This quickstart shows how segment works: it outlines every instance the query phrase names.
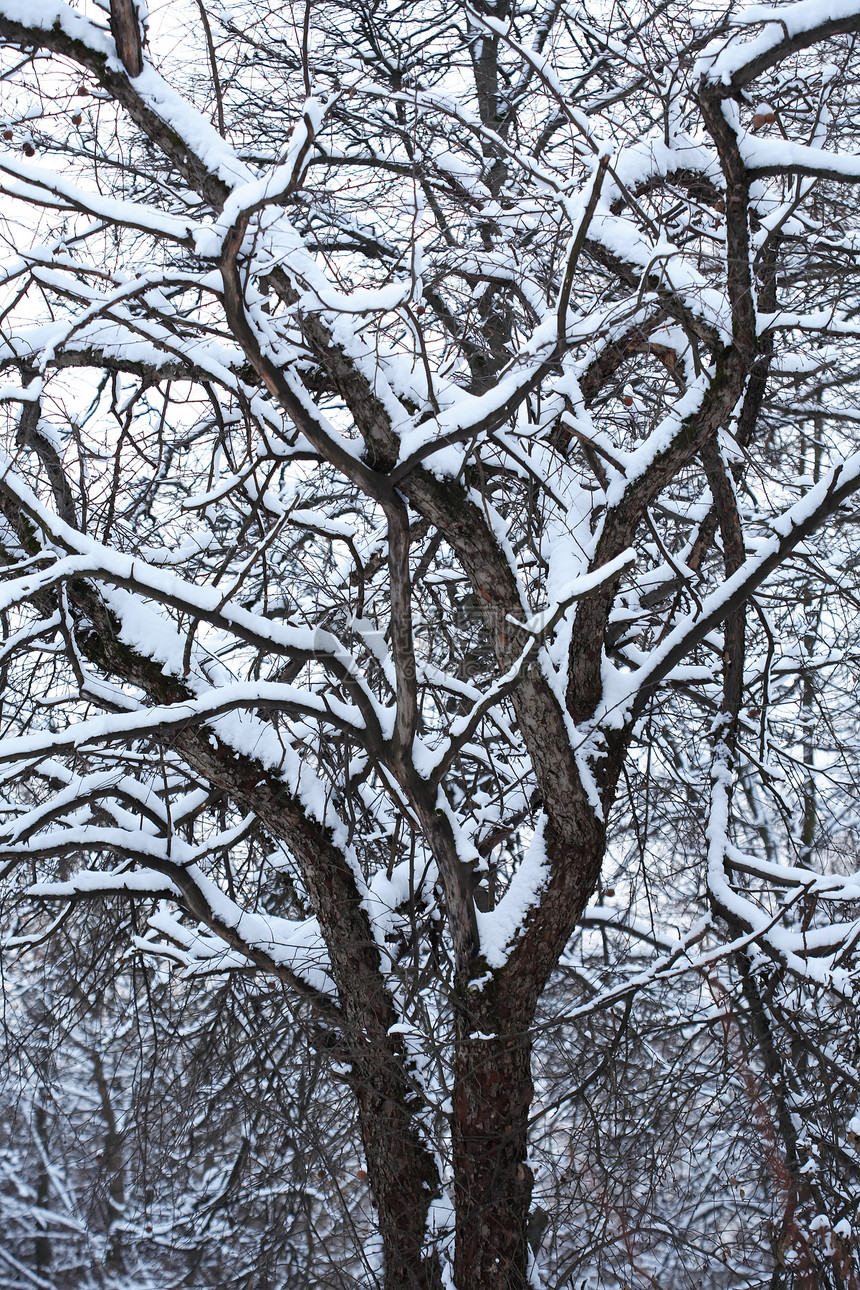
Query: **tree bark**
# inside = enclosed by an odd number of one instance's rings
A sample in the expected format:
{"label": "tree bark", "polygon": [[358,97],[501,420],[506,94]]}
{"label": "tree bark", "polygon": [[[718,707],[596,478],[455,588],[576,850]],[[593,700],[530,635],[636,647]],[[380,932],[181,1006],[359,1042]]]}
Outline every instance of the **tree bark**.
{"label": "tree bark", "polygon": [[531,1074],[531,1037],[527,1025],[513,1023],[505,1033],[494,1033],[481,1027],[495,1024],[493,1017],[463,1008],[457,1019],[453,1139],[454,1198],[456,1218],[455,1281],[458,1290],[525,1290],[529,1284],[527,1231],[533,1182],[532,1172],[527,1163],[529,1111],[534,1091]]}
{"label": "tree bark", "polygon": [[111,0],[110,11],[110,25],[121,61],[131,77],[135,78],[140,75],[143,67],[142,46],[139,18],[134,0]]}
{"label": "tree bark", "polygon": [[442,1290],[439,1267],[436,1255],[425,1250],[429,1204],[438,1191],[436,1164],[430,1152],[418,1145],[407,1122],[409,1136],[405,1135],[403,1109],[377,1088],[362,1083],[356,1090],[365,1157],[383,1245],[385,1268],[384,1290]]}

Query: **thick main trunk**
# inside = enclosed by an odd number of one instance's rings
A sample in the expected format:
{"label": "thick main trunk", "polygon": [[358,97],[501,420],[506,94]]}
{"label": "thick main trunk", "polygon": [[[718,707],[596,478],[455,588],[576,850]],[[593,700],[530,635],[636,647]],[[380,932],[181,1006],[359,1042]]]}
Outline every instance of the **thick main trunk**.
{"label": "thick main trunk", "polygon": [[453,1144],[454,1196],[456,1220],[455,1281],[458,1290],[524,1290],[529,1285],[527,1228],[533,1179],[527,1160],[529,1110],[533,1094],[530,1033],[526,1025],[509,1026],[504,1033],[486,1033],[480,1025],[493,1025],[489,1017],[479,1018],[464,1012],[458,1019],[455,1077]]}
{"label": "thick main trunk", "polygon": [[569,837],[576,827],[577,847],[564,846],[565,831],[552,813],[542,833],[546,851],[556,862],[541,901],[530,913],[504,967],[497,970],[485,988],[465,986],[456,1015],[456,1036],[453,1141],[454,1195],[456,1218],[455,1277],[456,1290],[525,1290],[529,1285],[530,1249],[528,1235],[533,1179],[528,1163],[528,1125],[534,1090],[531,1073],[532,1025],[538,1001],[559,958],[596,885],[605,848],[605,823],[576,799],[571,809],[578,813],[573,824],[561,819]]}

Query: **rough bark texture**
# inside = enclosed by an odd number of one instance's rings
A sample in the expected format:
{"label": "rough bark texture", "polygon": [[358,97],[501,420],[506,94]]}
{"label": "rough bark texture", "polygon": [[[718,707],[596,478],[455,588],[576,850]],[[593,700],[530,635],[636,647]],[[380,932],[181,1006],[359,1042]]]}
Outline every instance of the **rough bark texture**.
{"label": "rough bark texture", "polygon": [[[529,1284],[527,1228],[533,1181],[532,1171],[526,1162],[528,1149],[528,1117],[533,1091],[530,1067],[531,1045],[528,1030],[506,1009],[471,1008],[465,1003],[457,1019],[453,1129],[454,1197],[457,1220],[455,1279],[457,1287],[473,1286],[486,1290],[525,1290]],[[500,1033],[483,1030],[483,1026],[499,1027]]]}
{"label": "rough bark texture", "polygon": [[143,67],[142,42],[139,17],[134,0],[111,0],[110,13],[110,25],[121,60],[130,77],[135,78],[140,75]]}

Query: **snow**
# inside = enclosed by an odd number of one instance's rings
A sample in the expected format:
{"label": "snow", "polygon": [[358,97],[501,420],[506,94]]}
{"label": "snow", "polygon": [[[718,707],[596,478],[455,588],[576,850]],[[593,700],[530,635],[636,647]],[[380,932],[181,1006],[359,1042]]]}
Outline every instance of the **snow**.
{"label": "snow", "polygon": [[[496,417],[501,417],[507,404],[518,397],[529,385],[537,367],[537,363],[524,363],[500,378],[487,393],[478,396],[459,390],[454,402],[441,410],[437,416],[402,434],[398,464],[403,472],[423,457],[439,453],[439,446],[465,440],[485,423],[495,423]],[[555,338],[548,326],[537,341],[537,334],[533,335],[534,348],[548,347]],[[439,457],[434,455],[434,462],[438,469]]]}
{"label": "snow", "polygon": [[616,579],[633,568],[636,562],[636,553],[633,548],[629,548],[608,562],[562,583],[556,592],[554,603],[530,618],[527,622],[519,625],[534,635],[540,635],[557,620],[560,612],[602,585]]}
{"label": "snow", "polygon": [[205,167],[231,189],[239,184],[248,182],[252,177],[249,167],[236,156],[235,152],[204,116],[193,108],[169,86],[151,65],[145,63],[142,73],[132,83],[135,91],[152,110],[181,137],[193,154],[198,157]]}
{"label": "snow", "polygon": [[40,30],[48,31],[56,27],[72,38],[94,50],[104,53],[115,53],[114,42],[107,32],[97,27],[67,5],[46,0],[3,0],[0,11],[9,20]]}
{"label": "snow", "polygon": [[488,912],[477,910],[476,914],[480,935],[481,952],[491,969],[498,969],[504,966],[515,943],[517,935],[523,927],[530,911],[535,907],[550,877],[551,869],[545,846],[546,817],[542,813],[531,842],[505,893],[494,909]]}
{"label": "snow", "polygon": [[30,885],[27,894],[37,898],[70,898],[79,895],[109,894],[113,893],[134,895],[163,894],[166,890],[176,897],[180,896],[180,889],[157,870],[144,868],[110,873],[97,870],[82,869],[77,871],[72,879],[64,882],[40,882]]}
{"label": "snow", "polygon": [[[733,593],[754,587],[789,547],[840,583],[843,562],[799,541],[800,528],[825,514],[832,491],[860,479],[860,454],[831,469],[818,485],[802,473],[750,486],[786,510],[741,495],[747,557],[733,578],[721,580],[718,550],[694,571],[685,563],[712,498],[692,467],[652,507],[672,558],[640,528],[613,560],[594,568],[606,508],[620,507],[704,406],[716,372],[694,369],[690,339],[678,318],[730,345],[731,313],[720,270],[725,242],[717,215],[705,212],[702,238],[643,197],[643,214],[624,192],[666,177],[673,205],[689,171],[723,187],[715,150],[667,96],[665,127],[628,142],[601,132],[613,113],[581,111],[552,58],[519,43],[510,24],[473,14],[475,27],[508,43],[524,79],[567,120],[570,174],[540,163],[482,125],[449,76],[438,93],[409,85],[401,96],[356,71],[360,91],[444,126],[427,147],[419,171],[452,201],[457,184],[469,189],[455,245],[440,252],[422,192],[385,209],[394,269],[349,272],[359,255],[315,252],[297,231],[319,214],[310,184],[292,205],[329,104],[309,98],[277,163],[251,167],[148,65],[130,88],[179,135],[224,189],[206,221],[111,197],[3,152],[4,192],[49,203],[48,219],[69,208],[132,231],[126,242],[188,260],[185,273],[129,259],[109,275],[57,242],[12,260],[5,282],[30,281],[57,309],[54,321],[3,330],[0,360],[42,367],[46,381],[0,386],[2,403],[76,395],[85,378],[50,372],[64,354],[141,363],[193,386],[208,375],[231,408],[210,474],[207,460],[167,524],[134,557],[65,525],[25,482],[37,460],[0,457],[5,490],[31,520],[45,554],[5,569],[0,606],[14,621],[3,648],[10,655],[37,631],[55,633],[41,648],[62,654],[63,615],[35,627],[17,609],[38,594],[91,578],[116,622],[119,641],[181,684],[182,702],[147,705],[139,689],[91,674],[84,658],[63,700],[61,729],[15,725],[0,744],[4,793],[0,863],[38,864],[74,849],[95,867],[28,887],[33,899],[69,901],[102,894],[160,901],[137,948],[176,961],[189,976],[246,968],[256,954],[333,997],[332,967],[316,922],[267,915],[264,876],[278,869],[308,898],[283,836],[248,882],[216,880],[226,856],[247,854],[254,791],[237,788],[228,825],[219,830],[203,772],[191,781],[169,734],[195,726],[217,754],[223,745],[252,759],[252,786],[282,795],[350,865],[374,940],[411,1076],[426,1062],[432,1114],[451,1110],[432,1044],[442,1032],[433,1000],[419,1026],[406,979],[404,943],[422,972],[433,962],[423,928],[440,924],[437,866],[414,812],[418,793],[449,822],[458,861],[479,876],[488,868],[478,842],[517,819],[501,872],[510,883],[493,911],[475,913],[487,973],[476,988],[496,982],[542,901],[554,898],[550,857],[545,813],[530,835],[529,813],[544,792],[510,700],[524,670],[563,722],[578,807],[600,819],[611,794],[600,775],[612,731],[622,745],[640,699],[657,682],[684,685],[708,705],[719,702],[720,619]],[[354,617],[353,568],[387,547],[379,508],[343,481],[368,479],[361,439],[343,402],[310,380],[296,312],[316,314],[353,372],[368,383],[400,443],[395,485],[420,461],[472,510],[486,557],[506,563],[518,595],[508,621],[529,633],[524,650],[477,685],[420,656],[421,731],[404,766],[392,754],[394,663],[386,636],[385,571],[367,582],[361,617]],[[733,765],[718,744],[708,800],[707,867],[711,895],[745,930],[729,943],[709,915],[675,938],[603,903],[587,910],[584,921],[650,939],[661,956],[643,972],[593,974],[597,995],[579,1014],[676,974],[715,967],[731,949],[755,947],[806,980],[850,994],[845,952],[859,937],[860,873],[828,874],[754,850],[759,835],[748,820],[742,849]],[[217,539],[192,516],[229,497],[237,515],[309,540],[308,576],[323,553],[314,593],[256,607],[238,559],[213,586]],[[461,318],[473,318],[487,280],[516,288],[517,335],[498,381],[481,395],[469,394],[456,339],[417,321],[413,307],[428,283],[447,291],[449,270]],[[253,387],[242,348],[211,333],[223,326],[217,260],[230,230],[248,225],[241,253],[249,324],[300,408],[312,454],[267,392]],[[594,719],[575,729],[566,693],[576,601],[625,578],[609,620],[627,635],[601,662],[602,698]],[[854,648],[770,654],[749,650],[750,687],[771,685],[770,714],[741,718],[742,752],[780,802],[792,786],[769,752],[767,720],[788,722],[777,689],[803,667],[855,666]],[[724,80],[786,38],[860,8],[805,3],[751,7],[730,18],[736,39],[711,46],[697,72]],[[630,414],[613,409],[611,381],[588,410],[579,382],[617,343],[639,353],[627,337],[646,324],[650,343],[676,352],[678,385],[658,394],[625,371],[617,380]],[[818,131],[803,145],[738,131],[747,169],[860,177],[860,157],[827,153]],[[582,299],[574,295],[559,337],[555,283],[521,231],[563,259],[610,155],[584,258]],[[760,178],[752,189],[755,253],[774,230],[811,237],[807,211]],[[57,22],[119,66],[110,36],[61,3],[0,0],[0,8],[46,26]],[[414,602],[425,610],[425,592],[455,607],[472,573],[464,550],[441,542]],[[855,336],[849,299],[842,314],[798,310],[758,315],[759,330],[793,346],[788,329]],[[482,149],[507,159],[515,178],[495,201],[481,181]],[[268,308],[260,279],[278,267],[298,294],[296,309]],[[653,606],[646,596],[679,571],[701,602]],[[668,774],[692,799],[703,790],[682,750]],[[250,679],[259,660],[264,675],[295,661],[305,685]],[[772,370],[804,374],[812,360],[781,349]],[[332,513],[313,507],[332,477],[324,458],[340,465]],[[559,428],[601,451],[593,474]],[[814,899],[816,920],[803,932],[784,913]],[[431,1239],[451,1228],[445,1200],[431,1209]],[[164,746],[164,784],[151,774],[151,740]],[[427,553],[433,527],[415,530],[414,567]],[[533,518],[511,503],[529,488],[539,499]],[[858,243],[831,230],[832,251],[856,252]],[[118,381],[117,409],[131,410],[134,390]],[[667,301],[675,317],[654,330],[653,318]],[[257,425],[236,455],[246,413]],[[494,1039],[491,1027],[470,1031],[477,1044]],[[403,250],[393,235],[415,218]],[[828,367],[830,352],[822,346],[812,366]],[[605,57],[638,55],[608,43]],[[176,299],[189,311],[175,332]],[[429,378],[416,347],[426,337]],[[323,194],[335,214],[341,193]],[[364,213],[343,228],[367,227]]]}
{"label": "snow", "polygon": [[[785,963],[797,975],[851,999],[854,989],[850,972],[837,964],[845,944],[852,944],[860,930],[860,919],[832,927],[794,932],[780,925],[784,912],[783,907],[774,915],[767,912],[730,882],[727,872],[730,822],[730,795],[734,780],[724,752],[718,747],[712,770],[711,804],[706,834],[708,842],[707,876],[709,889],[719,906],[751,932],[757,944]],[[798,895],[814,888],[815,876],[810,874],[807,883],[798,888]],[[820,952],[828,947],[833,947],[834,954],[824,956]]]}
{"label": "snow", "polygon": [[[194,848],[187,848],[177,836],[169,840],[88,826],[81,832],[80,845],[91,848],[106,847],[142,856],[159,856],[167,866],[182,866],[184,883],[195,889],[198,899],[205,905],[213,922],[227,928],[251,950],[266,954],[273,962],[299,975],[313,989],[334,994],[334,985],[329,974],[327,953],[315,919],[295,920],[244,911],[193,863]],[[27,891],[34,898],[62,899],[105,894],[164,897],[166,893],[182,903],[187,896],[180,886],[156,867],[108,871],[81,869],[68,881],[34,883]],[[220,968],[247,961],[241,949],[228,951],[221,936],[187,928],[163,907],[150,917],[150,926],[184,945],[188,965],[219,959]],[[38,845],[50,852],[57,842],[50,834],[41,836]],[[71,845],[77,840],[67,828],[61,835]],[[12,848],[0,847],[0,858],[13,852]],[[154,943],[147,941],[144,947],[151,953]]]}
{"label": "snow", "polygon": [[715,330],[727,344],[731,341],[731,321],[727,297],[723,292],[715,289],[672,242],[664,238],[650,241],[631,219],[613,214],[600,204],[589,227],[590,235],[610,252],[646,275],[665,281],[666,287],[680,298],[690,313]]}
{"label": "snow", "polygon": [[856,482],[860,488],[860,453],[856,453],[843,462],[837,462],[829,472],[796,503],[769,521],[773,536],[756,541],[754,551],[733,575],[725,580],[718,589],[702,599],[700,609],[680,620],[654,649],[639,669],[625,672],[613,667],[607,674],[599,719],[610,728],[619,728],[626,720],[632,699],[658,675],[662,675],[662,665],[704,621],[718,622],[721,609],[741,587],[752,583],[758,571],[764,571],[781,549],[781,541],[795,534],[800,538],[798,531],[820,508],[826,507],[836,485],[849,488]]}
{"label": "snow", "polygon": [[[142,73],[130,82],[142,101],[182,138],[191,152],[199,158],[205,167],[230,188],[251,178],[250,171],[210,123],[175,92],[150,64],[145,63]],[[113,71],[125,73],[113,40],[108,32],[99,28],[67,5],[56,0],[1,0],[0,12],[12,21],[46,31],[57,28],[95,52],[105,55]]]}
{"label": "snow", "polygon": [[785,40],[808,34],[814,35],[816,29],[828,23],[860,16],[860,4],[855,0],[798,0],[794,3],[773,5],[753,4],[730,16],[730,25],[742,31],[757,24],[764,24],[764,31],[743,41],[718,39],[705,49],[698,59],[694,74],[728,85],[738,73],[755,60],[777,52]]}
{"label": "snow", "polygon": [[[346,666],[358,679],[360,672],[350,652],[334,634],[319,628],[286,627],[252,611],[225,604],[223,592],[214,587],[200,587],[162,568],[150,565],[140,558],[127,556],[110,548],[66,524],[43,506],[15,471],[9,458],[0,452],[0,462],[7,488],[14,491],[25,508],[55,540],[79,553],[62,558],[43,572],[19,581],[19,586],[40,587],[56,580],[87,572],[97,573],[108,583],[126,584],[158,603],[178,605],[195,610],[201,618],[214,618],[243,635],[265,639],[273,646],[318,657],[328,654]],[[138,600],[134,611],[144,618],[136,633],[130,620],[125,642],[145,650],[163,648],[151,636],[158,620],[156,615],[148,615]],[[173,638],[170,655],[163,655],[174,674],[180,674],[182,657],[173,629],[164,623],[158,636],[168,631]],[[5,595],[13,598],[15,593],[6,588]],[[375,703],[368,689],[367,700]]]}
{"label": "snow", "polygon": [[1,182],[0,187],[11,196],[34,199],[37,203],[46,200],[46,194],[53,194],[61,207],[66,204],[112,223],[141,229],[157,236],[184,242],[192,237],[195,224],[143,204],[106,196],[94,190],[84,190],[56,171],[46,169],[14,154],[7,148],[0,148],[0,170],[17,178],[20,183]]}
{"label": "snow", "polygon": [[723,183],[715,150],[685,134],[675,133],[670,147],[661,136],[650,136],[620,149],[614,161],[611,174],[606,181],[604,199],[607,205],[622,194],[616,179],[629,189],[634,189],[655,176],[670,175],[677,171],[696,171],[711,178],[719,187]]}
{"label": "snow", "polygon": [[860,154],[841,154],[803,145],[786,140],[772,140],[741,132],[738,139],[738,146],[745,165],[752,171],[766,171],[782,175],[794,167],[811,176],[819,173],[851,180],[860,179]]}

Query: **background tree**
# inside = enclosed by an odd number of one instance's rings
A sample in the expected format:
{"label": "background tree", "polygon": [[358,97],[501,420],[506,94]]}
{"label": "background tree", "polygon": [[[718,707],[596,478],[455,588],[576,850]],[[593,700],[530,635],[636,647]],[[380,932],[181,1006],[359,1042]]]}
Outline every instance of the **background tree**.
{"label": "background tree", "polygon": [[[149,1260],[141,1141],[163,1141],[184,1103],[168,1072],[211,1081],[212,1132],[183,1132],[184,1161],[158,1165],[161,1183],[190,1179],[197,1198],[166,1227],[186,1284],[323,1284],[326,1241],[342,1284],[520,1290],[544,1274],[555,1284],[711,1279],[711,1283],[856,1287],[856,877],[856,395],[857,4],[595,12],[564,4],[283,5],[164,11],[149,30],[131,0],[92,13],[50,0],[0,0],[6,150],[0,156],[7,248],[0,348],[9,436],[0,477],[3,643],[0,851],[10,950],[48,983],[42,994],[11,968],[20,1095],[8,1094],[22,1243],[8,1265],[41,1285],[56,1274],[55,1144],[84,1114],[66,1101],[61,1126],[46,1091],[83,1063],[96,1133],[101,1197],[94,1275],[120,1282]],[[318,1212],[293,1138],[342,1107],[349,1091],[379,1239],[321,1185]],[[228,1213],[266,1256],[221,1268],[205,1233]],[[123,1055],[122,1025],[147,1003],[139,1056]],[[288,1170],[270,1210],[261,1170]],[[163,974],[167,962],[201,985],[195,994]],[[754,1203],[746,1214],[731,1197],[742,1176]],[[710,1156],[691,1163],[687,1123]],[[242,1097],[221,1071],[247,1074]]]}

